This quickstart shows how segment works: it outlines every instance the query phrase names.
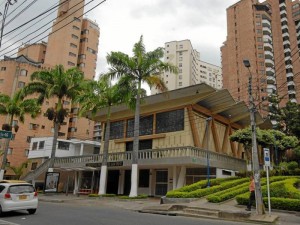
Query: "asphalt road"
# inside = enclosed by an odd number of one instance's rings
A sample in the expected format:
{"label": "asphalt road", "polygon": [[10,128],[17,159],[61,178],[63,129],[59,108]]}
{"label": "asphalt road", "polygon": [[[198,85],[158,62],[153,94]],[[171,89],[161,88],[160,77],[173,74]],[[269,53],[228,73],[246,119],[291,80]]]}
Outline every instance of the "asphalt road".
{"label": "asphalt road", "polygon": [[28,215],[28,213],[24,211],[5,213],[0,219],[0,225],[4,224],[34,225],[200,225],[249,225],[249,223],[234,222],[228,221],[212,220],[197,218],[173,216],[168,216],[149,214],[145,214],[127,210],[115,207],[111,207],[91,204],[76,204],[75,202],[71,203],[60,203],[40,202],[39,207],[35,215]]}

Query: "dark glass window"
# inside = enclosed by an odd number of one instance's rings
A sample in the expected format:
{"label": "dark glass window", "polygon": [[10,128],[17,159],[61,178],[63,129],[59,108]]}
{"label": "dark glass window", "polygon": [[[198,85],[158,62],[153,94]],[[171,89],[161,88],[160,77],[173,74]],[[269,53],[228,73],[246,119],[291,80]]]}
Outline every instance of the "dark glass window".
{"label": "dark glass window", "polygon": [[156,133],[160,133],[171,132],[177,131],[184,130],[184,109],[180,109],[178,110],[171,111],[167,112],[159,113],[156,115],[157,120],[156,123]]}
{"label": "dark glass window", "polygon": [[[139,150],[143,150],[152,149],[152,139],[148,140],[140,140],[139,143]],[[133,142],[126,142],[126,151],[133,151]]]}
{"label": "dark glass window", "polygon": [[58,149],[63,150],[69,150],[70,144],[69,142],[58,141]]}
{"label": "dark glass window", "polygon": [[115,121],[117,122],[112,122],[110,125],[110,139],[118,139],[123,138],[124,128],[124,121]]}
{"label": "dark glass window", "polygon": [[[140,118],[139,135],[141,136],[145,135],[149,135],[153,134],[153,115],[149,115],[151,116],[142,117]],[[127,131],[126,136],[129,137],[133,137],[134,135],[134,119],[131,119],[127,121]]]}
{"label": "dark glass window", "polygon": [[150,173],[149,170],[145,169],[144,170],[140,170],[139,173],[139,187],[141,188],[145,188],[149,187],[149,177]]}

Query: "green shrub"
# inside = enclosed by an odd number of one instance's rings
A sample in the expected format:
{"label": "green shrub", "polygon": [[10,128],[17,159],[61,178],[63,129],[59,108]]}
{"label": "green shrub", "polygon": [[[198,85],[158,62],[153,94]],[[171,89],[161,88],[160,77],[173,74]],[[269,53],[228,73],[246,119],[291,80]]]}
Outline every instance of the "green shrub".
{"label": "green shrub", "polygon": [[[225,201],[229,199],[233,198],[238,195],[244,193],[249,192],[249,182],[247,182],[222,191],[216,193],[211,195],[207,196],[207,200],[210,202],[218,203],[219,202]],[[281,176],[279,177],[274,177],[270,178],[270,183],[286,179],[286,177]],[[261,181],[261,186],[266,185],[267,181],[266,182],[266,178],[262,178]]]}
{"label": "green shrub", "polygon": [[88,197],[99,197],[101,195],[97,194],[89,194]]}
{"label": "green shrub", "polygon": [[[249,180],[248,178],[244,178],[242,179],[216,179],[214,180],[215,184],[218,182],[221,184],[217,185],[215,185],[213,186],[208,188],[205,186],[204,188],[200,188],[189,192],[185,191],[187,190],[187,188],[185,189],[183,188],[171,191],[168,192],[166,196],[170,198],[200,198],[207,195],[212,194],[225,189],[230,188],[245,182]],[[198,186],[200,186],[199,183],[201,182],[198,182]],[[181,190],[185,190],[184,192]]]}
{"label": "green shrub", "polygon": [[[298,199],[280,198],[271,197],[270,199],[271,203],[271,208],[276,209],[288,210],[293,211],[300,211],[300,200]],[[268,206],[268,198],[264,197],[263,200],[266,207]]]}
{"label": "green shrub", "polygon": [[117,195],[113,194],[104,194],[100,195],[100,197],[115,197]]}
{"label": "green shrub", "polygon": [[292,170],[292,171],[296,169],[297,167],[298,169],[298,163],[296,161],[292,161],[288,163],[287,166],[288,170]]}
{"label": "green shrub", "polygon": [[138,199],[144,199],[148,197],[147,195],[139,195],[135,197],[123,196],[119,196],[120,199],[124,199],[128,200],[133,199],[131,200]]}

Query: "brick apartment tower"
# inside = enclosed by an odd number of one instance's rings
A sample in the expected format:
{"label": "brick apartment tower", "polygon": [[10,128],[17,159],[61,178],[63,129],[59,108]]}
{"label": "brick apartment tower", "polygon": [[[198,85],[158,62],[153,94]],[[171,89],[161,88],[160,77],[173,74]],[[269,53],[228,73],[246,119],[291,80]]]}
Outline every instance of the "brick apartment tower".
{"label": "brick apartment tower", "polygon": [[[98,43],[100,31],[97,24],[87,19],[82,19],[84,1],[80,0],[71,0],[60,6],[58,10],[57,19],[53,24],[52,31],[47,43],[41,43],[23,47],[19,49],[16,58],[5,57],[0,63],[0,92],[11,96],[19,89],[26,85],[29,81],[32,73],[39,70],[51,68],[61,63],[66,69],[77,66],[83,71],[86,79],[93,79],[95,75],[97,55]],[[44,117],[42,113],[39,117],[33,120],[30,116],[26,116],[24,125],[18,121],[13,121],[20,126],[18,133],[14,133],[14,139],[10,141],[8,161],[12,165],[17,166],[26,161],[31,137],[53,136],[52,129],[53,123]],[[65,100],[65,106],[69,105],[71,114],[65,121],[65,125],[61,126],[59,133],[59,139],[75,138],[89,140],[93,140],[94,123],[84,118],[77,118],[78,107]],[[42,107],[42,112],[44,112],[55,103],[49,100]],[[8,117],[4,116],[0,116],[0,124],[7,123]],[[4,147],[3,143],[0,139],[1,149]],[[60,30],[56,32],[60,27],[67,25]],[[13,175],[8,171],[8,175]]]}
{"label": "brick apartment tower", "polygon": [[249,73],[242,60],[247,59],[252,63],[250,69],[252,76],[252,90],[255,102],[259,111],[264,115],[267,115],[269,105],[267,96],[271,94],[277,94],[285,99],[280,103],[284,106],[287,101],[300,102],[300,79],[299,46],[300,32],[297,32],[300,26],[299,12],[299,1],[293,2],[290,0],[270,0],[260,3],[256,0],[241,0],[227,9],[227,39],[221,48],[222,56],[223,82],[224,88],[227,88],[235,99],[249,102],[248,93],[248,81]]}

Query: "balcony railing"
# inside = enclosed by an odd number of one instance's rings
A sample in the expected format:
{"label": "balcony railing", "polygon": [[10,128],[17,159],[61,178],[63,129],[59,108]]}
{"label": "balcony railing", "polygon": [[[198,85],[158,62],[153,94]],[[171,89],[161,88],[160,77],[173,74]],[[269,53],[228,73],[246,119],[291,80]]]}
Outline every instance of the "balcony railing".
{"label": "balcony railing", "polygon": [[[206,162],[202,165],[206,165],[207,153],[210,160],[216,162],[216,166],[218,164],[217,162],[221,163],[228,165],[236,165],[233,167],[242,169],[246,165],[244,160],[232,157],[227,155],[214,152],[208,151],[198,148],[187,146],[183,147],[179,147],[159,149],[141,150],[138,151],[138,159],[143,166],[143,163],[154,165],[160,160],[159,164],[164,164],[165,160],[172,163],[172,158],[178,165],[178,159],[188,158],[189,159],[196,159],[194,158],[200,159],[201,162]],[[67,168],[84,167],[90,163],[101,163],[103,158],[102,154],[98,155],[87,155],[83,156],[63,157],[55,159],[54,168]],[[129,151],[126,152],[109,153],[108,158],[108,162],[122,162],[127,165],[131,164],[133,152]]]}

